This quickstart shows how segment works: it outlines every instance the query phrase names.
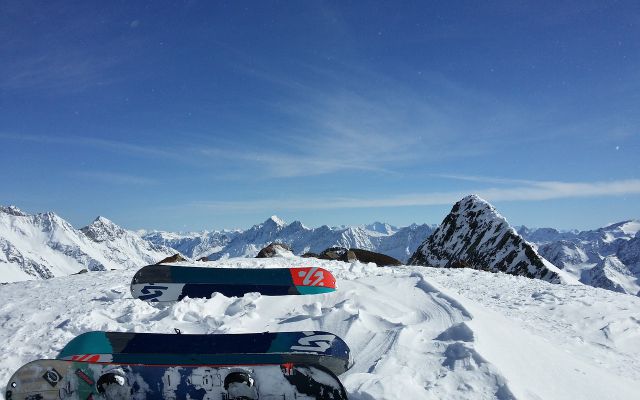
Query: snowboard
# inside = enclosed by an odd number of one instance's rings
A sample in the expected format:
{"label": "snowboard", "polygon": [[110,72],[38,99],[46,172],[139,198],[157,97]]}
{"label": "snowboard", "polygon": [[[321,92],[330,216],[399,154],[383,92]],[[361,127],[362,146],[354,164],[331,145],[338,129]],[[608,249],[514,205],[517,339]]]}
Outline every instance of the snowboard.
{"label": "snowboard", "polygon": [[275,332],[236,334],[170,334],[92,331],[84,333],[71,340],[61,351],[57,358],[63,360],[89,361],[93,362],[138,363],[150,365],[226,365],[249,364],[279,364],[290,363],[320,365],[338,376],[350,367],[350,350],[347,344],[339,337],[331,333],[319,331],[295,332]]}
{"label": "snowboard", "polygon": [[133,399],[138,400],[185,400],[189,399],[210,400],[307,400],[311,399],[330,400],[348,399],[345,390],[337,377],[323,367],[294,364],[276,365],[249,365],[227,366],[204,365],[192,366],[155,366],[113,363],[104,364],[78,361],[54,360],[35,360],[21,367],[11,378],[6,389],[6,400],[56,400],[60,399],[95,400]]}
{"label": "snowboard", "polygon": [[131,292],[134,298],[152,302],[178,301],[185,297],[196,298],[210,298],[215,291],[229,297],[235,296],[240,297],[247,293],[256,292],[269,296],[322,294],[335,291],[336,285],[336,280],[330,272],[324,269],[315,267],[250,269],[244,268],[216,268],[163,265],[151,265],[141,268],[134,276],[131,283]]}

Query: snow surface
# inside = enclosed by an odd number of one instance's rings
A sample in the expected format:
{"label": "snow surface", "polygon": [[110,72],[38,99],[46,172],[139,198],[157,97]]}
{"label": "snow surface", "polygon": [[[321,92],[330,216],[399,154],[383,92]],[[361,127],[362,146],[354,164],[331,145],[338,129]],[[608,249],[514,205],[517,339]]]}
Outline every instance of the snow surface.
{"label": "snow surface", "polygon": [[0,390],[19,366],[36,358],[52,358],[73,337],[89,330],[104,330],[172,333],[175,327],[186,333],[237,333],[267,331],[324,330],[340,335],[351,348],[355,363],[341,378],[352,400],[391,399],[637,399],[640,380],[640,298],[585,286],[555,285],[539,280],[467,269],[442,269],[419,267],[377,267],[373,264],[347,263],[290,257],[270,259],[231,259],[194,265],[212,267],[237,267],[320,266],[331,270],[339,281],[336,293],[308,296],[266,297],[253,292],[240,298],[216,295],[211,299],[188,299],[175,303],[154,305],[130,298],[129,281],[136,270],[101,271],[40,281],[19,282],[0,285],[0,350],[4,356],[0,362]]}

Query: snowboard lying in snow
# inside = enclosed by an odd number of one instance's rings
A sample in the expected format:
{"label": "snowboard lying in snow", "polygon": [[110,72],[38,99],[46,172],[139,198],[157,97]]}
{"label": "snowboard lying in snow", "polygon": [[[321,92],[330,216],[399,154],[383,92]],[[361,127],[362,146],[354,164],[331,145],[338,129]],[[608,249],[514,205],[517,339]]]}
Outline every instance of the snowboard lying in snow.
{"label": "snowboard lying in snow", "polygon": [[325,269],[312,267],[292,268],[273,268],[257,269],[193,267],[166,265],[150,265],[142,268],[134,275],[131,285],[131,291],[134,298],[152,302],[167,301],[178,301],[185,297],[196,298],[210,298],[215,291],[229,297],[234,296],[240,297],[247,293],[258,292],[264,295],[276,296],[283,295],[301,295],[326,293],[335,291],[336,281],[332,274]]}
{"label": "snowboard lying in snow", "polygon": [[349,368],[350,358],[350,349],[340,337],[327,332],[275,332],[236,334],[170,334],[93,331],[82,334],[73,339],[62,349],[57,358],[61,360],[80,361],[90,361],[96,363],[114,363],[156,365],[224,365],[273,364],[278,365],[288,363],[316,365],[326,368],[336,375],[342,374]]}
{"label": "snowboard lying in snow", "polygon": [[152,366],[137,364],[99,363],[59,360],[36,360],[23,366],[11,377],[6,390],[6,400],[56,400],[60,399],[95,400],[135,399],[140,400],[202,399],[219,400],[307,400],[311,399],[330,400],[347,399],[345,389],[335,375],[321,367],[292,364],[259,366]]}

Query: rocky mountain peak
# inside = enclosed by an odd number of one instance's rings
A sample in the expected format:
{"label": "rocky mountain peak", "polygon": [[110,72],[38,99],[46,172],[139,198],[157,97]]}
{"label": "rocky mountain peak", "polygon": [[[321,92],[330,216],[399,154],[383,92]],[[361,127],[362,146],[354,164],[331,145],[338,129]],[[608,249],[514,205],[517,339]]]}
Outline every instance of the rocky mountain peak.
{"label": "rocky mountain peak", "polygon": [[457,202],[438,228],[418,248],[409,260],[409,264],[451,268],[465,267],[537,278],[556,283],[561,281],[558,274],[546,267],[544,259],[539,256],[532,246],[523,239],[508,223],[491,204],[476,195],[469,195]]}
{"label": "rocky mountain peak", "polygon": [[367,225],[364,226],[367,230],[384,234],[391,234],[397,229],[389,224],[375,221],[374,223]]}
{"label": "rocky mountain peak", "polygon": [[265,222],[262,223],[262,228],[279,230],[283,228],[287,225],[286,222],[277,216],[275,215],[270,216]]}
{"label": "rocky mountain peak", "polygon": [[125,230],[108,219],[99,215],[90,225],[80,229],[87,237],[96,242],[102,242],[126,235]]}
{"label": "rocky mountain peak", "polygon": [[308,228],[300,221],[297,220],[288,225],[288,228],[294,230],[306,230],[310,229]]}
{"label": "rocky mountain peak", "polygon": [[13,205],[8,205],[10,206],[0,206],[0,212],[15,216],[28,216],[28,214],[27,214],[22,211],[17,207]]}

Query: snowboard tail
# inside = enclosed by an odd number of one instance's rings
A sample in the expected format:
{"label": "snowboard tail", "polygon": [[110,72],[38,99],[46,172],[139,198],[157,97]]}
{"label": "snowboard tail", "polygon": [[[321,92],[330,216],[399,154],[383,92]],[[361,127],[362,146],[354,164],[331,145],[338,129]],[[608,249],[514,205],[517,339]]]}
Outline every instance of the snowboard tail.
{"label": "snowboard tail", "polygon": [[298,364],[255,366],[240,365],[223,367],[217,366],[154,366],[116,363],[102,364],[86,362],[59,360],[36,360],[21,367],[11,378],[7,386],[5,400],[54,400],[79,399],[106,400],[125,399],[148,400],[183,400],[192,399],[225,400],[237,399],[252,400],[264,399],[299,400],[338,400],[347,399],[346,391],[336,376],[328,370],[321,367]]}
{"label": "snowboard tail", "polygon": [[336,280],[330,272],[322,268],[313,267],[249,269],[237,268],[215,268],[162,265],[151,265],[141,268],[134,276],[131,283],[131,291],[134,298],[152,302],[169,301],[178,301],[185,297],[196,298],[210,298],[215,291],[229,297],[234,296],[240,297],[247,293],[256,292],[270,296],[319,294],[333,292],[336,288]]}
{"label": "snowboard tail", "polygon": [[323,366],[339,376],[350,367],[350,350],[347,344],[339,337],[331,333],[319,331],[295,332],[274,332],[239,334],[173,334],[110,332],[95,331],[82,334],[73,339],[62,349],[57,358],[64,360],[90,361],[104,363],[138,363],[152,365],[204,365],[269,364],[297,363]]}

